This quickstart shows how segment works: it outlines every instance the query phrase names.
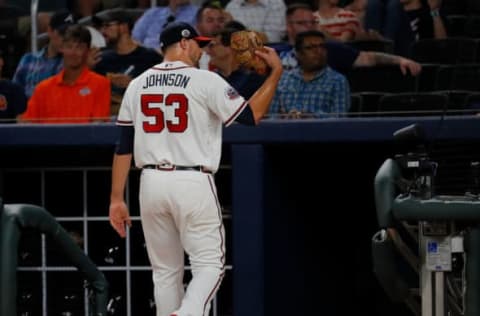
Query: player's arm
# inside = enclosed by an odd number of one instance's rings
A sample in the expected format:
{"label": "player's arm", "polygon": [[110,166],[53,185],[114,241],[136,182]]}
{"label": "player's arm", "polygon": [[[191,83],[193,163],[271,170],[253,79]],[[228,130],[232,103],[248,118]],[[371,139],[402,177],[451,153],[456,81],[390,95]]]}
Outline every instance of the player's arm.
{"label": "player's arm", "polygon": [[265,51],[261,51],[257,50],[256,53],[259,57],[263,58],[271,69],[270,73],[264,83],[260,87],[252,96],[248,101],[254,120],[255,124],[258,124],[259,122],[268,111],[271,102],[275,93],[277,85],[280,79],[283,69],[281,61],[274,49],[269,47],[265,47]]}
{"label": "player's arm", "polygon": [[110,223],[120,236],[124,238],[126,235],[125,224],[131,227],[131,220],[129,214],[128,209],[124,200],[124,195],[126,183],[132,160],[133,144],[134,130],[132,126],[120,126],[120,134],[113,160],[112,169],[112,181],[109,212]]}

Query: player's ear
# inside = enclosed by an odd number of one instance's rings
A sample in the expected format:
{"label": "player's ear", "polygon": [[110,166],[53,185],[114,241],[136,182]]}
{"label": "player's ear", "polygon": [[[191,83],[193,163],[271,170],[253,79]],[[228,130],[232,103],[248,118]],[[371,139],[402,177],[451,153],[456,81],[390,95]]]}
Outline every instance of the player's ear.
{"label": "player's ear", "polygon": [[[188,45],[191,45],[190,40],[183,38],[182,38],[178,44],[183,49],[187,49]],[[191,42],[193,42],[192,40]]]}

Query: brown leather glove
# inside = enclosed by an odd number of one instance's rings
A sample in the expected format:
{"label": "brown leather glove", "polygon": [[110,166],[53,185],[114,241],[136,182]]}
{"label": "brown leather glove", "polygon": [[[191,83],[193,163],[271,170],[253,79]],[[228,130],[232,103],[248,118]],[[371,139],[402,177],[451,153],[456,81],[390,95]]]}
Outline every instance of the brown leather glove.
{"label": "brown leather glove", "polygon": [[234,53],[235,58],[241,67],[252,70],[260,74],[266,74],[268,69],[266,62],[261,58],[255,54],[255,50],[259,49],[259,50],[263,49],[264,43],[261,36],[258,32],[246,30],[241,30],[243,31],[238,31],[232,34],[231,38],[230,45]]}

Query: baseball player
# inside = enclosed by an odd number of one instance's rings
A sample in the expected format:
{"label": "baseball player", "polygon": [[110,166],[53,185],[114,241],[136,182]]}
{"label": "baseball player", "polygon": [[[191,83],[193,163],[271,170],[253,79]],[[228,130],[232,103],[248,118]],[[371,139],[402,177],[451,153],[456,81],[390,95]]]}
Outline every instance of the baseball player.
{"label": "baseball player", "polygon": [[[229,126],[235,121],[245,124],[256,125],[267,111],[282,72],[281,61],[273,49],[267,48],[265,52],[256,52],[271,68],[268,78],[250,99],[246,100],[216,73],[198,69],[198,63],[204,47],[211,39],[200,36],[190,24],[177,22],[170,25],[159,35],[164,61],[135,78],[128,86],[122,102],[117,121],[120,131],[112,168],[112,188],[109,215],[111,224],[121,237],[126,237],[126,226],[132,225],[124,199],[124,191],[133,153],[136,166],[142,169],[139,192],[141,220],[149,257],[153,272],[154,293],[158,316],[208,316],[211,300],[220,284],[224,273],[225,247],[224,232],[220,208],[213,176],[218,168],[221,153],[222,137],[222,124]],[[192,270],[192,279],[185,292],[183,287],[184,251],[188,254]]]}

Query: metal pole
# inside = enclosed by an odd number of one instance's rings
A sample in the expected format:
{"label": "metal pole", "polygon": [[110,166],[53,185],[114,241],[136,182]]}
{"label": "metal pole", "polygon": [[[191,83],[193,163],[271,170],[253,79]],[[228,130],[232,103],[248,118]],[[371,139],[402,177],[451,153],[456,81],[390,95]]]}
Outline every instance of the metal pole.
{"label": "metal pole", "polygon": [[37,32],[38,34],[37,26],[37,22],[38,4],[38,0],[32,0],[31,3],[31,51],[36,53],[37,49]]}
{"label": "metal pole", "polygon": [[151,0],[151,6],[152,8],[157,6],[157,0]]}

